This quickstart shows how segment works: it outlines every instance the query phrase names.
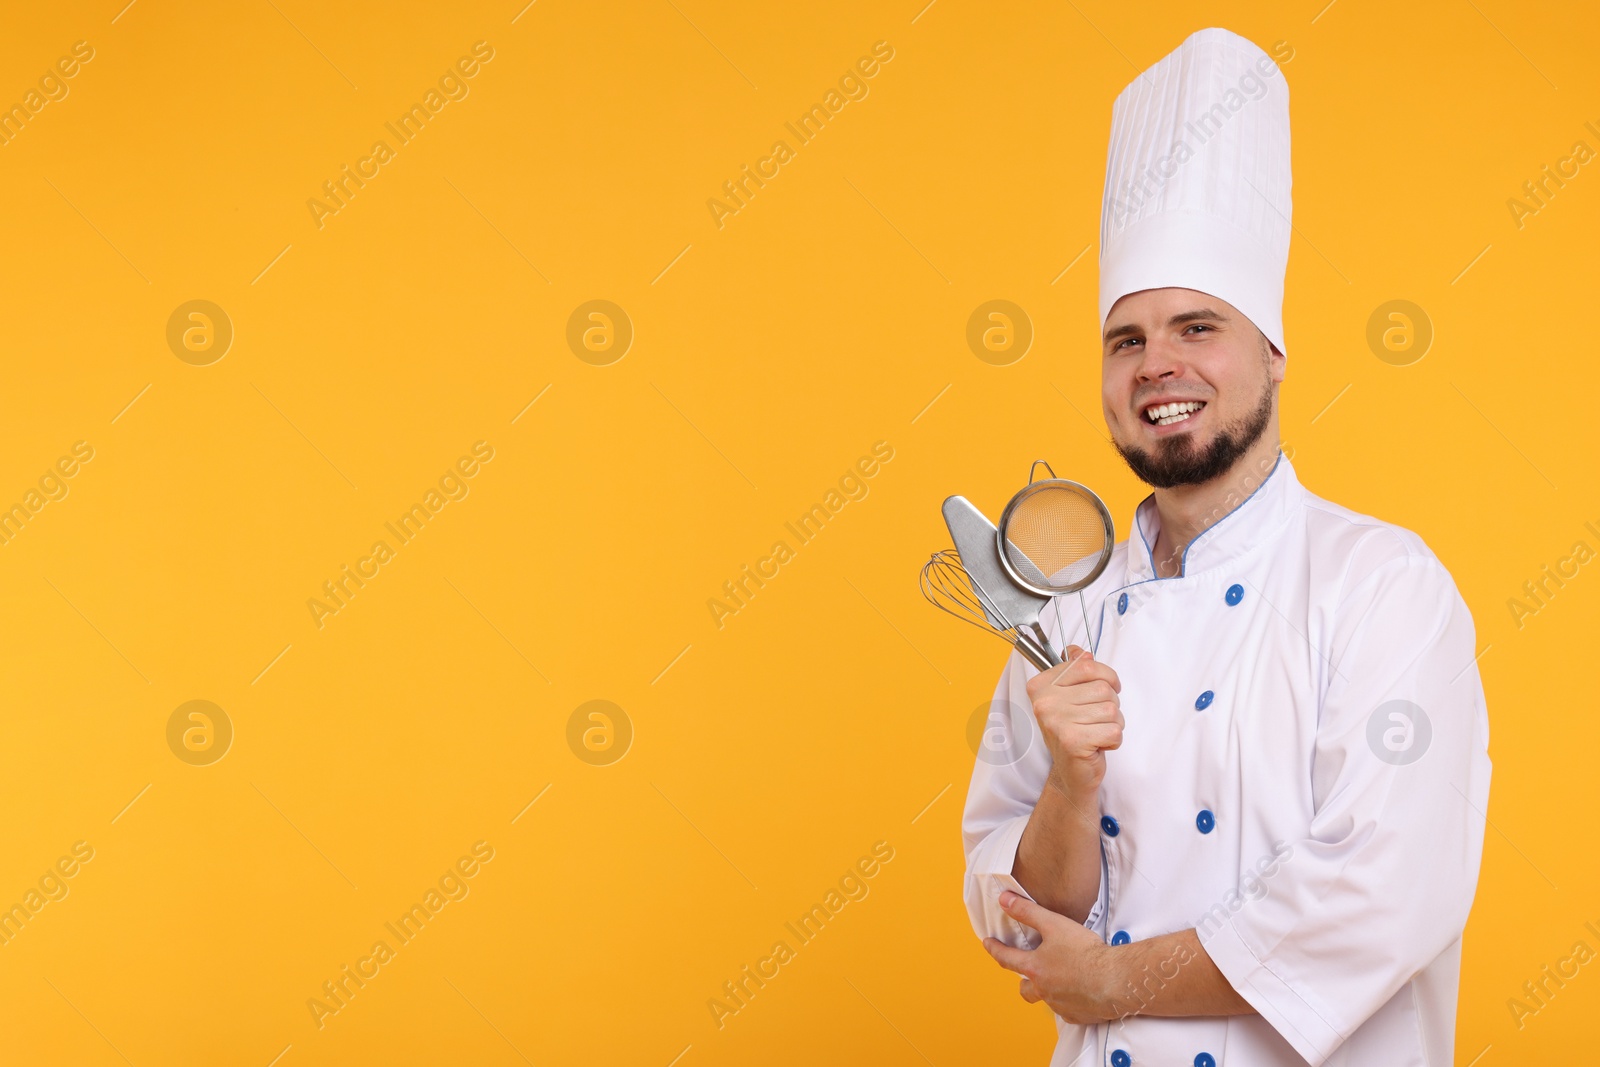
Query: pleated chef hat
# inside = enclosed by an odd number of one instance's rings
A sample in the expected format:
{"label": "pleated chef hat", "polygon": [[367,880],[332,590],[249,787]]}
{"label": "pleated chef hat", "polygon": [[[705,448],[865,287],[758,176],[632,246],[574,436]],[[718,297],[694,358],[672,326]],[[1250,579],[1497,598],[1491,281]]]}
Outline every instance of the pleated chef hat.
{"label": "pleated chef hat", "polygon": [[1283,354],[1282,304],[1291,228],[1291,183],[1288,88],[1273,59],[1250,41],[1223,28],[1198,30],[1124,89],[1114,103],[1103,200],[1100,257],[1099,313],[1103,333],[1111,307],[1124,295],[1146,289],[1176,287],[1198,290],[1227,301],[1250,319]]}

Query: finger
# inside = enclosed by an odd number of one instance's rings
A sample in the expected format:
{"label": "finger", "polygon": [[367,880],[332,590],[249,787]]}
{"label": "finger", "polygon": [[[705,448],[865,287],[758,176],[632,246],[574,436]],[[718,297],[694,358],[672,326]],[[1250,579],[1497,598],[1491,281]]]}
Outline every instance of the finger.
{"label": "finger", "polygon": [[1030,1003],[1036,1003],[1041,1002],[1042,998],[1033,982],[1029,979],[1025,977],[1021,979],[1019,992],[1023,999]]}
{"label": "finger", "polygon": [[1079,664],[1078,668],[1082,679],[1086,681],[1100,681],[1105,683],[1115,692],[1120,692],[1120,680],[1117,674],[1108,664],[1096,660]]}
{"label": "finger", "polygon": [[1021,974],[1028,965],[1033,953],[1024,950],[1013,948],[992,937],[983,939],[983,946],[1002,967]]}
{"label": "finger", "polygon": [[1044,724],[1046,730],[1054,736],[1056,758],[1061,761],[1080,760],[1098,760],[1108,751],[1119,749],[1124,741],[1124,725],[1115,719],[1107,717],[1103,722],[1074,722],[1068,730],[1060,730],[1051,724]]}
{"label": "finger", "polygon": [[1102,751],[1119,749],[1122,743],[1124,730],[1119,714],[1118,721],[1114,721],[1086,724],[1082,727],[1082,740],[1085,748]]}
{"label": "finger", "polygon": [[1070,663],[1063,662],[1037,673],[1028,679],[1024,686],[1032,700],[1035,693],[1056,684],[1065,671],[1070,670]]}
{"label": "finger", "polygon": [[1120,696],[1110,683],[1101,678],[1092,678],[1065,687],[1062,695],[1070,704],[1077,706],[1104,703],[1120,706]]}
{"label": "finger", "polygon": [[1076,645],[1067,645],[1064,651],[1062,663],[1055,669],[1057,673],[1051,684],[1070,685],[1079,681],[1081,672],[1093,665],[1092,654]]}
{"label": "finger", "polygon": [[1089,725],[1117,722],[1121,716],[1120,702],[1113,700],[1111,701],[1098,701],[1075,706],[1071,716],[1078,724]]}
{"label": "finger", "polygon": [[1108,724],[1125,725],[1119,703],[1104,701],[1079,704],[1068,702],[1064,703],[1045,699],[1034,706],[1035,719],[1047,733],[1060,740],[1070,740],[1080,728]]}
{"label": "finger", "polygon": [[1079,650],[1081,654],[1075,658],[1069,654],[1059,666],[1051,669],[1058,673],[1051,680],[1051,684],[1062,686],[1070,686],[1093,680],[1105,681],[1115,691],[1120,691],[1120,681],[1115,672],[1108,665],[1094,660],[1091,653]]}
{"label": "finger", "polygon": [[1042,933],[1052,920],[1060,916],[1033,901],[1019,894],[1008,891],[1001,894],[999,901],[1003,911],[1010,916],[1025,925]]}

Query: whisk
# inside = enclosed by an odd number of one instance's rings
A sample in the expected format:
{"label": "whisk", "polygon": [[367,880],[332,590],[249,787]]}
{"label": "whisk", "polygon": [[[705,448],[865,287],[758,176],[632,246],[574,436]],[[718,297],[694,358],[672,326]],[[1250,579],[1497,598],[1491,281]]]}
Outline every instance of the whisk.
{"label": "whisk", "polygon": [[[1038,621],[1038,606],[1031,611],[1017,612],[1018,599],[1035,599],[1041,607],[1046,600],[1032,597],[1012,588],[992,594],[968,571],[956,549],[935,551],[921,569],[919,583],[923,595],[931,604],[985,631],[996,635],[1014,645],[1038,670],[1043,671],[1060,663],[1061,658],[1050,645]],[[1001,600],[1012,600],[1013,613],[1030,616],[1015,619],[1001,607]]]}

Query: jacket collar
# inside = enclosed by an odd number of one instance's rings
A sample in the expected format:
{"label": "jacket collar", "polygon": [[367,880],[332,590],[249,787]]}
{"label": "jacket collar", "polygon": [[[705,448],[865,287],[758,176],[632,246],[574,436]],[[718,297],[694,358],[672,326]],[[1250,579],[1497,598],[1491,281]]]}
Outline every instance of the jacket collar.
{"label": "jacket collar", "polygon": [[[1279,452],[1264,477],[1251,470],[1230,475],[1238,488],[1227,500],[1239,500],[1231,510],[1221,514],[1186,547],[1179,579],[1222,568],[1277,536],[1303,503],[1304,491],[1288,458]],[[1128,545],[1128,584],[1156,579],[1156,574],[1152,553],[1160,531],[1160,518],[1153,493],[1137,506]]]}

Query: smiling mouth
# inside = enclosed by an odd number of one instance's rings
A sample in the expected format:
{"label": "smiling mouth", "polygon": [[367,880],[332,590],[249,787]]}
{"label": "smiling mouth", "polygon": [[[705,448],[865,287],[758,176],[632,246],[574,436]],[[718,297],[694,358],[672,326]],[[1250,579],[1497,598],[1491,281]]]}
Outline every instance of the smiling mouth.
{"label": "smiling mouth", "polygon": [[1144,414],[1147,423],[1159,426],[1173,425],[1186,421],[1205,406],[1205,402],[1185,401],[1153,405],[1145,409]]}

